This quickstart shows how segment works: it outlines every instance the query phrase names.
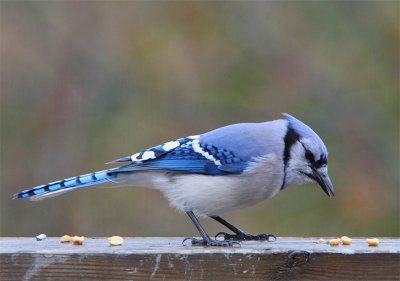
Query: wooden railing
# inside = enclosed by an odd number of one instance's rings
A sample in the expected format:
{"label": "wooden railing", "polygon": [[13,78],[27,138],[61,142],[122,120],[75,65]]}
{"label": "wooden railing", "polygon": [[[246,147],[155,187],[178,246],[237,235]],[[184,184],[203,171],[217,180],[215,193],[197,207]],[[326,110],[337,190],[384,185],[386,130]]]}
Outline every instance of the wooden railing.
{"label": "wooden railing", "polygon": [[182,245],[182,238],[167,238],[125,238],[123,245],[110,247],[105,238],[86,238],[83,245],[79,246],[68,243],[61,244],[58,238],[48,238],[40,242],[33,238],[0,238],[0,280],[119,280],[400,280],[400,238],[380,238],[380,246],[373,247],[368,245],[364,238],[355,238],[350,246],[333,246],[319,243],[319,238],[279,238],[274,242],[241,242],[241,246],[219,248]]}

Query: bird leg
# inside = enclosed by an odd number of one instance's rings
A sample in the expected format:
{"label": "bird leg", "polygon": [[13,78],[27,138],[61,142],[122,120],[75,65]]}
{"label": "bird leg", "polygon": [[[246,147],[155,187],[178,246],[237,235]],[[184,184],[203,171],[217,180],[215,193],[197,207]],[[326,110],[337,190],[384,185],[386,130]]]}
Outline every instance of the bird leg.
{"label": "bird leg", "polygon": [[[276,239],[275,235],[269,234],[257,234],[255,235],[246,233],[241,230],[228,222],[225,220],[218,216],[209,216],[220,223],[235,233],[236,234],[231,234],[223,232],[220,232],[216,234],[215,238],[216,238],[221,235],[223,235],[224,239],[223,241],[236,240],[256,240],[275,241]],[[270,240],[271,237],[274,240]]]}
{"label": "bird leg", "polygon": [[188,211],[187,214],[194,224],[202,237],[202,239],[192,238],[194,237],[188,237],[184,239],[182,243],[183,243],[188,240],[191,240],[192,245],[215,246],[227,246],[240,245],[239,243],[231,241],[220,241],[212,239],[209,236],[206,232],[193,212],[194,211]]}

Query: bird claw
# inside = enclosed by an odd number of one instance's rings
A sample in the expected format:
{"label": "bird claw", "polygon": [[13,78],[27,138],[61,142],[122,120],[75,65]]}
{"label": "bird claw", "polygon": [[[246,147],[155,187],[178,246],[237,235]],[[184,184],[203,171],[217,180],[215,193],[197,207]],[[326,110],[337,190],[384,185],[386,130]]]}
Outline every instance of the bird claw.
{"label": "bird claw", "polygon": [[218,232],[215,236],[216,241],[221,234],[224,238],[224,240],[230,240],[229,238],[230,236],[231,235],[225,232]]}
{"label": "bird claw", "polygon": [[186,237],[182,242],[183,245],[187,240],[190,240],[192,245],[195,246],[208,246],[223,247],[236,246],[234,245],[240,246],[240,243],[233,241],[226,240],[222,241],[210,239],[211,240],[199,239],[191,237]]}
{"label": "bird claw", "polygon": [[[269,242],[276,241],[276,237],[274,235],[270,234],[260,234],[254,235],[245,233],[237,234],[231,234],[223,232],[220,232],[216,234],[215,238],[216,240],[219,236],[223,235],[224,240],[221,241],[233,240],[237,240],[241,241],[250,240],[267,241]],[[269,240],[272,239],[274,240]]]}

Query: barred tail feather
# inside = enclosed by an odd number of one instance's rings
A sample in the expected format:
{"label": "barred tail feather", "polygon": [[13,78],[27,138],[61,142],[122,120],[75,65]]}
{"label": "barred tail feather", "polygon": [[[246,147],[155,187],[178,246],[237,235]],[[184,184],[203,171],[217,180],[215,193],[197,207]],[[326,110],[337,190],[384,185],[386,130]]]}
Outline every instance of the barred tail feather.
{"label": "barred tail feather", "polygon": [[87,174],[61,180],[38,186],[31,189],[22,191],[14,195],[13,199],[26,199],[28,198],[33,201],[41,200],[47,198],[59,195],[72,190],[79,188],[103,183],[107,182],[112,181],[117,178],[117,173],[111,173],[112,169]]}

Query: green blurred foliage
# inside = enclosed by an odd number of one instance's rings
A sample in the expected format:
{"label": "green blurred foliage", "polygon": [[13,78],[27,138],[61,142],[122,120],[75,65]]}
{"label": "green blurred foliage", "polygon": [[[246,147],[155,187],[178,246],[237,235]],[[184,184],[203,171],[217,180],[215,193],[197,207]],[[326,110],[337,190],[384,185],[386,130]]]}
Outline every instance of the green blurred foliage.
{"label": "green blurred foliage", "polygon": [[[73,234],[99,236],[115,234],[134,236],[185,236],[197,233],[187,218],[173,210],[159,192],[142,188],[101,189],[97,188],[85,189],[40,202],[11,201],[12,194],[28,187],[105,168],[102,163],[178,137],[201,133],[229,123],[256,122],[281,118],[280,112],[288,112],[306,122],[322,136],[330,152],[330,173],[338,195],[330,199],[315,185],[287,189],[269,201],[250,208],[226,214],[226,218],[250,232],[270,232],[281,236],[288,235],[320,236],[324,235],[399,236],[399,1],[274,1],[267,2],[223,1],[212,2],[204,1],[1,1],[0,33],[1,83],[1,236],[31,236],[43,232],[49,235]],[[211,234],[222,229],[216,223],[205,221]]]}

